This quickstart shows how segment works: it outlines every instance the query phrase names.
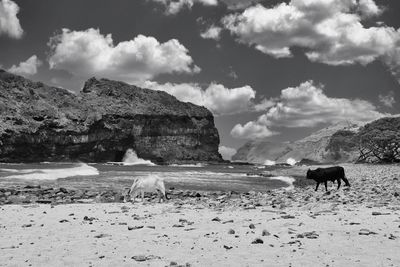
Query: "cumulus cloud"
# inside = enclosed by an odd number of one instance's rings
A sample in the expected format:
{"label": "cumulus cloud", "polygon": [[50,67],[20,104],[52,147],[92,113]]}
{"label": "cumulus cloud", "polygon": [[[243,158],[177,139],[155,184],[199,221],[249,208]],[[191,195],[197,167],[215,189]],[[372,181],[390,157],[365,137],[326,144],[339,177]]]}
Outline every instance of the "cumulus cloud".
{"label": "cumulus cloud", "polygon": [[154,90],[164,91],[174,96],[181,101],[188,102],[203,106],[211,110],[214,115],[223,115],[240,113],[252,110],[253,102],[256,92],[250,86],[246,86],[235,88],[226,88],[223,84],[211,83],[207,88],[203,89],[199,84],[193,83],[183,83],[179,84],[171,83],[160,84],[153,81],[146,81],[137,85]]}
{"label": "cumulus cloud", "polygon": [[61,33],[56,35],[51,38],[49,44],[50,50],[49,64],[51,69],[57,69],[66,70],[75,75],[87,77],[95,75],[130,82],[141,81],[152,78],[163,73],[195,73],[200,71],[199,67],[193,65],[193,61],[186,48],[175,39],[162,43],[153,37],[148,37],[143,35],[139,35],[132,40],[124,41],[114,45],[111,34],[104,35],[97,29],[90,28],[84,31],[72,31],[68,29],[63,29]]}
{"label": "cumulus cloud", "polygon": [[304,127],[313,127],[325,123],[334,123],[347,120],[362,122],[367,122],[388,115],[378,112],[376,106],[367,101],[359,99],[333,98],[328,96],[324,93],[322,85],[316,85],[311,81],[307,81],[296,87],[290,87],[282,90],[280,96],[272,107],[254,121],[250,121],[243,126],[239,123],[232,129],[231,135],[237,138],[250,139],[254,139],[267,137],[274,133],[270,128],[277,127],[287,127],[291,128]]}
{"label": "cumulus cloud", "polygon": [[228,9],[234,10],[247,8],[247,7],[251,6],[251,5],[261,1],[262,0],[221,0],[221,2],[222,2],[226,5]]}
{"label": "cumulus cloud", "polygon": [[224,146],[219,146],[219,153],[223,156],[221,157],[225,160],[231,160],[232,156],[236,154],[236,149]]}
{"label": "cumulus cloud", "polygon": [[393,107],[393,106],[396,102],[393,91],[391,91],[386,95],[379,95],[379,100],[384,106],[389,107]]}
{"label": "cumulus cloud", "polygon": [[18,39],[22,37],[23,33],[23,29],[21,27],[19,19],[18,20],[17,15],[19,11],[19,6],[14,2],[10,0],[0,0],[0,35],[6,35],[12,38]]}
{"label": "cumulus cloud", "polygon": [[38,67],[42,65],[42,63],[35,54],[25,61],[21,62],[17,65],[14,65],[8,69],[9,72],[23,76],[31,76],[36,74],[37,72]]}
{"label": "cumulus cloud", "polygon": [[272,136],[277,134],[276,132],[272,131],[268,128],[268,126],[262,124],[256,121],[251,121],[249,122],[248,122],[244,125],[238,124],[233,127],[230,134],[234,137],[240,139],[260,139]]}
{"label": "cumulus cloud", "polygon": [[152,1],[161,4],[165,7],[165,13],[168,15],[174,15],[178,13],[182,10],[186,8],[187,9],[191,9],[194,4],[200,4],[206,6],[216,6],[220,3],[224,4],[228,9],[233,10],[237,10],[246,8],[262,0],[147,0]]}
{"label": "cumulus cloud", "polygon": [[214,25],[213,25],[210,27],[205,31],[200,34],[201,37],[205,39],[210,39],[219,40],[222,28]]}
{"label": "cumulus cloud", "polygon": [[400,56],[398,49],[400,42],[400,32],[391,27],[382,25],[378,27],[365,27],[361,21],[366,17],[379,15],[382,11],[373,0],[292,0],[288,3],[282,3],[270,8],[265,7],[259,4],[248,8],[242,12],[229,15],[222,19],[223,26],[237,37],[239,42],[251,45],[263,53],[279,58],[292,56],[291,47],[301,47],[306,49],[306,55],[309,60],[334,65],[342,65],[358,63],[365,65],[377,59],[382,59],[395,73],[399,74]]}
{"label": "cumulus cloud", "polygon": [[191,9],[194,4],[197,3],[202,4],[206,6],[215,6],[219,3],[218,2],[217,0],[151,0],[160,4],[164,5],[165,9],[165,13],[169,15],[173,15],[176,14],[185,8]]}

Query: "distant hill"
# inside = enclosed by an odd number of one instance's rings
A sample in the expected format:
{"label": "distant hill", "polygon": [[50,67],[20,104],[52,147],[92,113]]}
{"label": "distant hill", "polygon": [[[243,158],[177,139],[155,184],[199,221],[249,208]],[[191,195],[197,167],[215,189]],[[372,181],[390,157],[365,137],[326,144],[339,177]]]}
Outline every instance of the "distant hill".
{"label": "distant hill", "polygon": [[320,162],[342,162],[353,161],[357,159],[358,155],[354,140],[352,138],[363,124],[352,122],[342,122],[322,129],[302,139],[292,142],[273,142],[266,140],[257,140],[248,142],[238,150],[236,154],[232,158],[232,160],[240,161],[244,161],[263,164],[267,160],[279,162],[286,162],[287,159],[292,158],[298,161],[305,159]]}

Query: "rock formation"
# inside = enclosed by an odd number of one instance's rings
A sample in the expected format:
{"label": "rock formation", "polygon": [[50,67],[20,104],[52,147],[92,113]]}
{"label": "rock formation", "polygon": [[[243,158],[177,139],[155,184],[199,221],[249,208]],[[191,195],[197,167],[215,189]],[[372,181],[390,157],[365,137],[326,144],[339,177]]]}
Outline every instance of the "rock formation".
{"label": "rock formation", "polygon": [[243,161],[262,164],[267,160],[279,162],[286,162],[287,159],[292,158],[298,161],[305,159],[317,162],[325,163],[330,162],[342,162],[355,161],[358,156],[357,149],[352,138],[362,124],[343,122],[328,127],[320,130],[302,139],[292,142],[273,142],[266,140],[257,140],[248,142],[242,147],[238,151],[232,158],[232,160]]}
{"label": "rock formation", "polygon": [[67,90],[48,86],[40,82],[33,82],[24,78],[4,71],[0,71],[0,162],[29,162],[75,160],[90,162],[121,161],[126,150],[130,148],[134,149],[139,157],[158,163],[172,163],[202,161],[221,161],[222,159],[218,152],[219,138],[212,113],[205,108],[189,103],[180,102],[174,97],[164,92],[140,88],[121,82],[92,78],[87,81],[79,94],[75,94]]}

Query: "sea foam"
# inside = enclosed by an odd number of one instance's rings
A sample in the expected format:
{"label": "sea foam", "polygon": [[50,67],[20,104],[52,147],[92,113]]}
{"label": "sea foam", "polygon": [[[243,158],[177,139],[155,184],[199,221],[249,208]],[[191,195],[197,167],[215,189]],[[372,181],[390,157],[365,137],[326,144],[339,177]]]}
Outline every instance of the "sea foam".
{"label": "sea foam", "polygon": [[16,179],[49,180],[53,180],[70,177],[77,176],[88,176],[99,175],[99,171],[95,168],[81,162],[78,166],[69,168],[35,169],[25,169],[21,170],[15,169],[0,169],[0,171],[13,173],[13,175],[6,176],[2,178]]}
{"label": "sea foam", "polygon": [[149,160],[145,160],[141,158],[138,157],[136,153],[133,149],[128,149],[125,154],[123,158],[122,165],[128,166],[139,165],[155,166],[157,164],[155,164]]}

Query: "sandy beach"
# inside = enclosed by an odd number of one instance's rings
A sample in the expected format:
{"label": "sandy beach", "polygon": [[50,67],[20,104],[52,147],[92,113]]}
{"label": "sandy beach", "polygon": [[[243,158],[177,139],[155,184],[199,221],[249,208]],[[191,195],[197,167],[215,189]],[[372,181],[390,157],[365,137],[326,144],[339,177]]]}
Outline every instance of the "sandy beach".
{"label": "sandy beach", "polygon": [[[400,165],[358,165],[346,164],[345,168],[352,187],[336,189],[331,183],[327,194],[321,187],[318,192],[314,192],[314,184],[289,190],[281,189],[261,193],[251,192],[243,194],[222,193],[189,197],[177,197],[160,204],[153,200],[142,203],[102,203],[49,205],[39,204],[4,205],[0,207],[0,266],[7,266],[400,266],[400,184]],[[296,167],[285,170],[286,174],[303,172],[307,167]]]}

